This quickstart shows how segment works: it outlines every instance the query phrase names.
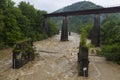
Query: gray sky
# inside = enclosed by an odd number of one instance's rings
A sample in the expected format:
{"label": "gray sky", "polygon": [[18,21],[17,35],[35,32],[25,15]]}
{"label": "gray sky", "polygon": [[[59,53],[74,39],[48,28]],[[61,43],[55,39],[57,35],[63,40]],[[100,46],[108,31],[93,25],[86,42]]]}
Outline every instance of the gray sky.
{"label": "gray sky", "polygon": [[[44,10],[50,13],[64,7],[72,4],[76,2],[83,1],[85,0],[11,0],[13,1],[17,3],[17,4],[21,1],[31,2],[29,3],[35,6],[34,7],[40,10]],[[115,6],[118,5],[116,6],[120,5],[120,0],[87,0],[85,1],[90,1],[98,5],[100,5],[106,7],[107,5],[107,7],[111,6]]]}

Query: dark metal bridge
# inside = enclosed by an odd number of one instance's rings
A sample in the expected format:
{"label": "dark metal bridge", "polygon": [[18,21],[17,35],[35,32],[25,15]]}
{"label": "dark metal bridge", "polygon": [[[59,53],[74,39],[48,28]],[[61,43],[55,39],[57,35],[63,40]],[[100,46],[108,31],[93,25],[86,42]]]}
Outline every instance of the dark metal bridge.
{"label": "dark metal bridge", "polygon": [[112,7],[106,8],[92,9],[88,10],[74,11],[64,12],[58,13],[54,13],[46,14],[45,17],[45,27],[46,29],[48,25],[47,22],[48,17],[57,17],[62,16],[63,18],[62,30],[61,37],[61,41],[67,41],[68,39],[68,31],[67,20],[67,16],[78,15],[87,15],[94,14],[95,15],[94,20],[94,25],[92,35],[92,40],[91,38],[92,43],[96,46],[100,46],[100,14],[113,13],[119,13],[120,11],[120,6],[116,7]]}
{"label": "dark metal bridge", "polygon": [[112,13],[116,13],[120,12],[120,6],[118,7],[113,7],[105,8],[93,9],[87,10],[73,11],[66,12],[56,13],[51,13],[44,16],[48,17],[54,17],[65,16],[78,15],[86,15],[95,14],[99,14]]}

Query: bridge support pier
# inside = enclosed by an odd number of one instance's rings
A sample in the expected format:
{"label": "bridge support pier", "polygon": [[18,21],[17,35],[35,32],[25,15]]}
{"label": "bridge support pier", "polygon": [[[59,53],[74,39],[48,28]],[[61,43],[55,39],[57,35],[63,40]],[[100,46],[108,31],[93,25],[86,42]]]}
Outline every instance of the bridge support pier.
{"label": "bridge support pier", "polygon": [[48,37],[52,36],[50,34],[51,29],[49,23],[48,25],[49,17],[48,17],[46,18],[45,19],[44,25],[44,29],[45,33],[49,36]]}
{"label": "bridge support pier", "polygon": [[64,16],[63,19],[62,27],[61,34],[61,41],[68,41],[68,31],[67,20],[67,16]]}
{"label": "bridge support pier", "polygon": [[94,18],[94,25],[92,33],[91,41],[92,43],[95,47],[99,47],[100,45],[100,15],[98,14],[96,14]]}
{"label": "bridge support pier", "polygon": [[48,33],[48,17],[46,17],[44,21],[44,30],[47,35]]}
{"label": "bridge support pier", "polygon": [[88,71],[89,65],[88,52],[88,48],[83,46],[79,46],[78,60],[78,75],[81,76],[88,77]]}

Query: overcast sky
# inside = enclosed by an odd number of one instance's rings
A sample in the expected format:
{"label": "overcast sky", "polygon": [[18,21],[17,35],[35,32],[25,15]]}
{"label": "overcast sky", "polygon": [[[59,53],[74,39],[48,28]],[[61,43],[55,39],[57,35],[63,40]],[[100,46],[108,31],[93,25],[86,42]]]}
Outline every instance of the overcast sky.
{"label": "overcast sky", "polygon": [[[17,3],[15,4],[17,4],[21,1],[31,2],[29,3],[35,6],[34,7],[40,10],[44,10],[50,13],[64,7],[72,4],[76,2],[83,1],[85,0],[11,0]],[[98,5],[105,6],[105,7],[108,6],[114,6],[118,5],[116,6],[120,5],[120,0],[87,0],[85,1],[90,1]]]}

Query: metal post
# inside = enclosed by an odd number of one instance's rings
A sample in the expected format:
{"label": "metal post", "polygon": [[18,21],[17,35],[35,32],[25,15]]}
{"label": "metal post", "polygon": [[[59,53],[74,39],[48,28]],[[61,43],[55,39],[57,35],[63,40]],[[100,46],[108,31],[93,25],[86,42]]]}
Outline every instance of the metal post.
{"label": "metal post", "polygon": [[63,19],[62,27],[61,34],[61,41],[68,41],[68,31],[67,20],[67,16],[64,16]]}

